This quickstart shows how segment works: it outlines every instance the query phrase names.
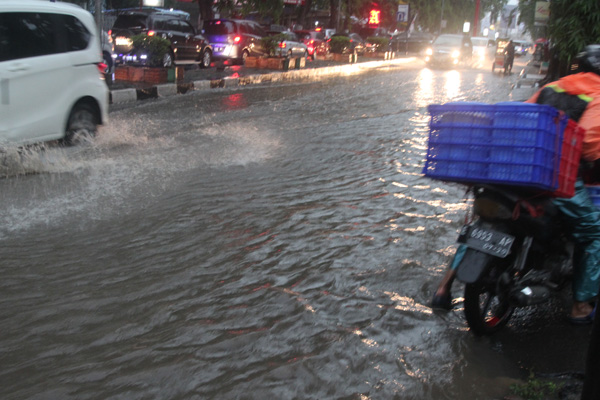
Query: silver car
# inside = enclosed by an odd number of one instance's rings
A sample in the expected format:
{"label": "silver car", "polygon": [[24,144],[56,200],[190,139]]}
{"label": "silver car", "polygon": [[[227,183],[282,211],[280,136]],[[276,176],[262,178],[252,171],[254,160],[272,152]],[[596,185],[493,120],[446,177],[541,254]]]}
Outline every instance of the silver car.
{"label": "silver car", "polygon": [[275,56],[290,57],[301,57],[308,58],[308,48],[298,36],[294,32],[288,31],[283,32],[269,32],[269,35],[275,36],[280,39],[278,45],[275,49]]}

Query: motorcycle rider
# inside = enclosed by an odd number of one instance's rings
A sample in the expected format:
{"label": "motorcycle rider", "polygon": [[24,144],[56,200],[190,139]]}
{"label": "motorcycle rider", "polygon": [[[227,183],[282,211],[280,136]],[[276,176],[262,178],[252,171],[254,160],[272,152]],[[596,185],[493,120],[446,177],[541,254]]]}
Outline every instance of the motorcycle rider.
{"label": "motorcycle rider", "polygon": [[[579,73],[566,76],[548,84],[533,95],[527,102],[550,105],[561,110],[580,125],[585,131],[582,150],[582,161],[578,178],[575,185],[575,195],[571,198],[553,199],[554,203],[558,207],[571,230],[576,247],[576,255],[573,261],[574,268],[573,279],[573,304],[568,320],[575,324],[587,324],[592,322],[595,310],[591,302],[598,294],[600,287],[600,210],[593,204],[585,187],[582,175],[598,182],[600,174],[593,177],[595,171],[600,171],[600,44],[587,45],[583,52],[578,55]],[[455,272],[467,249],[465,245],[460,245],[447,271],[433,296],[432,308],[452,309],[451,286],[455,278]]]}

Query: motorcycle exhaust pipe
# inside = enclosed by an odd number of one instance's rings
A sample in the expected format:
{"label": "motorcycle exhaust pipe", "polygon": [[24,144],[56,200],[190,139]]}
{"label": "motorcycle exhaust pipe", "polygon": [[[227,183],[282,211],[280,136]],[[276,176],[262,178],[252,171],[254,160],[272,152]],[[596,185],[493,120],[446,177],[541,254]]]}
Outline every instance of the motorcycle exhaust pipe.
{"label": "motorcycle exhaust pipe", "polygon": [[544,286],[529,286],[522,288],[517,288],[512,290],[509,296],[510,303],[514,306],[521,307],[533,305],[538,304],[545,302],[549,299],[551,294],[550,289]]}

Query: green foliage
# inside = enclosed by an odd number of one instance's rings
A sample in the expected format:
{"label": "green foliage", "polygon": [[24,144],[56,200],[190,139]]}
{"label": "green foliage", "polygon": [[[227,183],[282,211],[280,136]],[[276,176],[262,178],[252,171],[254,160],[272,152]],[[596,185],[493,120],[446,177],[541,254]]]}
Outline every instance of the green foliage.
{"label": "green foliage", "polygon": [[600,3],[596,0],[553,0],[550,4],[550,18],[548,26],[549,38],[553,44],[555,50],[561,63],[570,63],[573,59],[587,44],[600,43]]}
{"label": "green foliage", "polygon": [[148,57],[147,62],[148,66],[162,66],[164,57],[170,50],[170,42],[166,39],[156,36],[148,36],[144,34],[140,34],[132,37],[132,42],[135,54],[145,53]]}
{"label": "green foliage", "polygon": [[[246,0],[240,3],[242,4],[241,11],[242,16],[245,16],[251,13],[257,13],[263,20],[265,22],[276,24],[280,24],[284,8],[284,4],[283,0]],[[232,4],[232,8],[237,2],[230,0],[220,0],[219,3],[223,2]]]}
{"label": "green foliage", "polygon": [[377,51],[383,50],[387,50],[388,45],[389,43],[389,39],[385,37],[368,37],[365,42],[375,45]]}
{"label": "green foliage", "polygon": [[[448,22],[443,31],[445,33],[458,33],[462,32],[463,23],[467,20],[471,22],[475,13],[475,1],[453,0],[410,0],[410,12],[412,16],[418,14],[418,18],[417,22],[420,27],[433,33],[439,32],[442,18]],[[491,12],[492,17],[497,16],[505,5],[508,3],[508,0],[481,0],[480,5],[479,18],[483,19],[487,12]],[[471,26],[473,30],[473,24]]]}
{"label": "green foliage", "polygon": [[276,35],[268,36],[261,38],[261,43],[267,55],[271,56],[275,55],[275,54],[280,42],[284,41],[286,39],[285,35],[281,34]]}
{"label": "green foliage", "polygon": [[345,36],[334,36],[331,38],[330,45],[330,49],[332,53],[342,54],[343,53],[350,47],[350,42],[351,44],[350,38]]}
{"label": "green foliage", "polygon": [[519,396],[526,400],[543,400],[555,394],[560,388],[558,385],[552,382],[545,382],[535,378],[534,373],[530,371],[530,375],[527,382],[523,384],[514,384],[510,387],[514,394]]}

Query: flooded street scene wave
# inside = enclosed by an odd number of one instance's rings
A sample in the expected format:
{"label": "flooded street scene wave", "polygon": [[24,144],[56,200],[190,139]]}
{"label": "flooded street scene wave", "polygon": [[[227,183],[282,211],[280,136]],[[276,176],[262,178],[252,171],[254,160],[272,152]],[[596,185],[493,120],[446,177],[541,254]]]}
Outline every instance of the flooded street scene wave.
{"label": "flooded street scene wave", "polygon": [[460,286],[454,287],[455,307],[447,313],[432,312],[429,301],[456,248],[456,237],[469,208],[464,185],[431,180],[423,176],[430,120],[427,105],[461,101],[492,103],[515,100],[510,94],[516,76],[495,75],[484,69],[432,69],[409,63],[346,76],[211,90],[120,105],[111,110],[109,123],[101,127],[94,142],[72,147],[45,145],[28,149],[6,149],[0,156],[0,245],[2,252],[0,291],[1,350],[0,393],[1,399],[415,399],[502,399],[514,382],[528,377],[531,370],[550,374],[583,370],[589,328],[574,329],[565,322],[563,301],[521,311],[497,336],[472,336],[464,319]]}

